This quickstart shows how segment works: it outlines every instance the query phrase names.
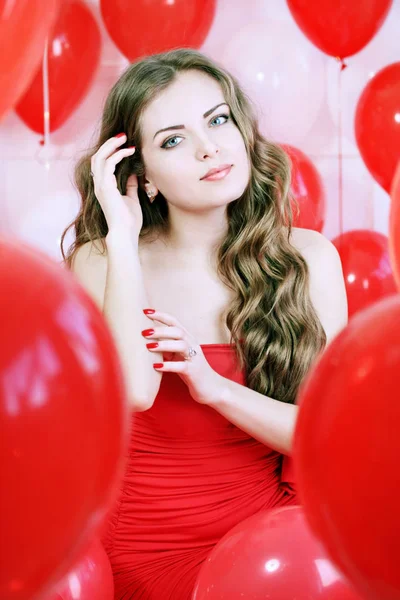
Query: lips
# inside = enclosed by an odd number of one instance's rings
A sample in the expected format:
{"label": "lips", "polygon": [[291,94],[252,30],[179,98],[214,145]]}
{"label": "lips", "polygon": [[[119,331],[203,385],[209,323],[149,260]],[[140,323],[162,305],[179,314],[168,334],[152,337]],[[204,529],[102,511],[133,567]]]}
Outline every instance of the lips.
{"label": "lips", "polygon": [[231,168],[233,166],[229,164],[224,164],[226,165],[222,165],[216,168],[214,168],[207,172],[201,179],[201,180],[205,179],[222,171],[224,171]]}

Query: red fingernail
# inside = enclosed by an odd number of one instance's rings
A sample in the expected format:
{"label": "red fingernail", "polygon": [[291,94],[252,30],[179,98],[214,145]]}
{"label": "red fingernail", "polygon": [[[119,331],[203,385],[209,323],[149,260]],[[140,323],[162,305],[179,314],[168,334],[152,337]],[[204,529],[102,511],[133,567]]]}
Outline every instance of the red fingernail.
{"label": "red fingernail", "polygon": [[126,134],[124,133],[120,133],[118,134],[114,137],[118,138],[122,137]]}
{"label": "red fingernail", "polygon": [[155,310],[153,309],[143,309],[143,312],[146,314],[154,314],[155,312]]}
{"label": "red fingernail", "polygon": [[154,329],[145,329],[147,330],[143,330],[142,333],[143,336],[149,336],[154,334]]}
{"label": "red fingernail", "polygon": [[153,367],[157,369],[157,368],[161,368],[163,367],[163,363],[157,363],[153,364]]}
{"label": "red fingernail", "polygon": [[148,349],[153,349],[158,347],[160,345],[157,343],[150,343],[146,344],[146,346]]}

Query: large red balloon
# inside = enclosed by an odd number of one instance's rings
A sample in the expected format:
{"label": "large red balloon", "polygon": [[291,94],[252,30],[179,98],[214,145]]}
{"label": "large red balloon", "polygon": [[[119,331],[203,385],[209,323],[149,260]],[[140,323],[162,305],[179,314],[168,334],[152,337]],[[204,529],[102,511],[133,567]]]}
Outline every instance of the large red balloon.
{"label": "large red balloon", "polygon": [[400,522],[399,501],[400,479],[399,459],[400,453],[400,403],[398,399],[400,384],[400,294],[383,300],[355,316],[329,345],[300,390],[299,399],[300,408],[294,442],[294,456],[298,488],[307,516],[316,535],[320,537],[334,561],[358,589],[366,600],[394,600],[400,598]]}
{"label": "large red balloon", "polygon": [[172,1],[158,0],[136,0],[133,4],[131,0],[100,0],[100,6],[104,22],[111,37],[121,52],[131,61],[135,60],[139,57],[166,51],[174,48],[183,47],[199,48],[205,40],[215,16],[216,0],[176,0]]}
{"label": "large red balloon", "polygon": [[289,145],[283,145],[284,150],[288,153],[292,163],[291,193],[296,199],[298,203],[299,213],[297,217],[295,212],[293,225],[297,227],[312,229],[321,232],[325,223],[326,209],[325,194],[321,177],[312,161],[299,149]]}
{"label": "large red balloon", "polygon": [[387,237],[381,233],[369,230],[354,230],[346,232],[332,240],[340,255],[343,270],[348,302],[348,311],[349,317],[386,296],[393,294],[396,290],[393,274],[391,270]]}
{"label": "large red balloon", "polygon": [[303,510],[299,505],[261,512],[241,522],[225,535],[212,551],[202,567],[197,580],[192,600],[263,600],[267,598],[274,600],[362,600],[350,585],[331,563],[322,544],[313,535],[306,521]]}
{"label": "large red balloon", "polygon": [[355,123],[355,131],[357,144],[364,162],[375,179],[389,194],[397,164],[400,158],[400,61],[387,66],[380,71],[368,82],[359,99],[356,110]]}
{"label": "large red balloon", "polygon": [[395,280],[399,291],[400,291],[400,161],[393,182],[391,194],[391,202],[389,222],[389,252]]}
{"label": "large red balloon", "polygon": [[99,540],[95,539],[91,544],[81,560],[70,570],[68,574],[55,588],[51,594],[45,597],[40,600],[114,600],[114,586],[113,575],[109,559],[102,545]]}
{"label": "large red balloon", "polygon": [[[79,105],[89,90],[95,75],[99,63],[101,51],[101,35],[95,19],[90,9],[82,0],[64,0],[59,16],[49,40],[48,51],[48,66],[50,121],[50,131],[54,131],[61,127]],[[43,72],[41,66],[27,90],[15,108],[16,112],[26,125],[36,132],[44,134]]]}
{"label": "large red balloon", "polygon": [[53,25],[56,18],[60,0],[41,0],[41,2],[35,2],[31,0],[0,0],[0,38],[1,42],[0,63],[0,119],[5,112],[13,107],[27,87],[42,59],[46,36]]}
{"label": "large red balloon", "polygon": [[392,0],[286,0],[289,8],[296,22],[306,36],[321,50],[329,55],[342,58],[353,55],[362,49],[374,36],[382,25],[392,4]]}
{"label": "large red balloon", "polygon": [[1,533],[0,568],[0,598],[10,600],[31,600],[68,571],[93,536],[102,534],[105,519],[115,499],[124,467],[128,425],[127,405],[121,370],[112,337],[100,311],[78,283],[73,275],[39,252],[20,243],[2,238],[0,242],[0,305],[1,327],[0,364],[0,529]]}

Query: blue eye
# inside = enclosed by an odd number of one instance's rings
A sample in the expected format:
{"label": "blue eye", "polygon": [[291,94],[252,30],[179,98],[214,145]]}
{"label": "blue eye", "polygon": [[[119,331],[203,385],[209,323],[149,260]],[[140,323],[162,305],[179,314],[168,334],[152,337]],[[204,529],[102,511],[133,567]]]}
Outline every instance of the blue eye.
{"label": "blue eye", "polygon": [[[173,136],[173,137],[166,140],[161,146],[161,148],[168,149],[176,147],[180,143],[177,143],[170,145],[171,142],[181,137],[182,136]],[[215,122],[218,119],[224,119],[226,120],[222,123],[216,125],[222,125],[226,123],[229,119],[229,115],[223,114],[222,114],[215,117],[211,120],[211,123]]]}
{"label": "blue eye", "polygon": [[[219,115],[212,120],[212,122],[217,120],[218,119],[224,118],[226,119],[225,123],[229,118],[229,116],[225,114],[220,114],[222,115]],[[224,124],[223,122],[222,124]]]}
{"label": "blue eye", "polygon": [[170,148],[174,147],[179,144],[169,145],[169,144],[171,141],[176,140],[176,139],[181,136],[175,136],[171,138],[170,138],[163,143],[161,147],[164,148]]}

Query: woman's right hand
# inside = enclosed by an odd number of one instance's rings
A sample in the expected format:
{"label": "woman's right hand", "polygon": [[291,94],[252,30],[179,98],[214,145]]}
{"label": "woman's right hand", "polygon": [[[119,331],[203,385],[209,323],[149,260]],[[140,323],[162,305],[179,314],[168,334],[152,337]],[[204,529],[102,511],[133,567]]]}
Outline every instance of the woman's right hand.
{"label": "woman's right hand", "polygon": [[126,195],[122,195],[118,190],[116,178],[114,174],[116,166],[123,158],[134,155],[135,147],[126,148],[119,150],[117,149],[126,142],[126,135],[124,134],[107,140],[91,158],[91,169],[93,177],[95,195],[103,211],[110,232],[124,228],[139,234],[143,223],[143,215],[138,196],[138,181],[137,176],[133,174],[128,177],[126,188]]}

